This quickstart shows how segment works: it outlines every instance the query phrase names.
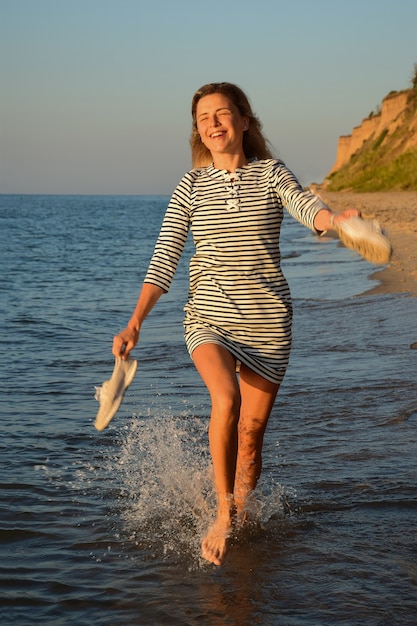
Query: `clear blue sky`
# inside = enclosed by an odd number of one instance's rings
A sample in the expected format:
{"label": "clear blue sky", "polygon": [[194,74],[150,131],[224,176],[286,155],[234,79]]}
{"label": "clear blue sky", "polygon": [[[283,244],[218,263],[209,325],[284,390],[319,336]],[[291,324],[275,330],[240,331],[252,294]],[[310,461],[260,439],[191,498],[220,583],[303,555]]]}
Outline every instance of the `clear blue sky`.
{"label": "clear blue sky", "polygon": [[268,136],[278,153],[304,184],[321,181],[334,163],[339,135],[347,134],[371,112],[391,90],[408,89],[417,57],[417,0],[407,0],[177,0],[0,0],[0,193],[53,193],[170,194],[183,173],[189,169],[190,98],[196,89],[207,82],[224,80],[237,83],[247,92]]}

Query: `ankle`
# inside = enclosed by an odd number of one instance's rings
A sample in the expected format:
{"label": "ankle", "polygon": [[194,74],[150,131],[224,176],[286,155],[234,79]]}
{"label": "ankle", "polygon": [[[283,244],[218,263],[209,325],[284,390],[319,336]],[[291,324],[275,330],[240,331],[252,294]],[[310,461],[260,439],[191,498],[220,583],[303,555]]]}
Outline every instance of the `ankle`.
{"label": "ankle", "polygon": [[235,514],[236,508],[234,500],[233,494],[223,494],[218,496],[218,500],[217,517],[220,519],[231,519]]}

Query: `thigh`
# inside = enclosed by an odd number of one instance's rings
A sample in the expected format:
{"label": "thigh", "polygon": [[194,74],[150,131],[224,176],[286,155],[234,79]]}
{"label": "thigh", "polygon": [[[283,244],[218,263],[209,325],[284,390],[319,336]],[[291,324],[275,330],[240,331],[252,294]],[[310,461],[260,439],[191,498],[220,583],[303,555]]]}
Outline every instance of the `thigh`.
{"label": "thigh", "polygon": [[193,351],[192,358],[199,373],[207,387],[213,402],[219,401],[225,397],[237,399],[240,395],[238,382],[236,374],[236,358],[224,347],[214,343],[206,343],[200,345]]}

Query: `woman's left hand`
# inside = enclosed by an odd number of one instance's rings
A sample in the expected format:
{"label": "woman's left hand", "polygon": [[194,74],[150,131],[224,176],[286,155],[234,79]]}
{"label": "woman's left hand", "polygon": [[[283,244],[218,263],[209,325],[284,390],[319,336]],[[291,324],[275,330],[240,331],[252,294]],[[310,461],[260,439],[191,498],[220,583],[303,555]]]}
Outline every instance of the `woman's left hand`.
{"label": "woman's left hand", "polygon": [[319,233],[323,233],[334,228],[334,223],[347,220],[353,217],[361,217],[361,212],[356,209],[347,209],[340,213],[334,213],[329,209],[323,209],[318,212],[315,218],[314,223],[314,227]]}
{"label": "woman's left hand", "polygon": [[348,220],[352,217],[361,217],[361,213],[359,210],[355,209],[346,209],[346,210],[340,213],[333,214],[331,221],[331,226],[335,223],[342,221]]}

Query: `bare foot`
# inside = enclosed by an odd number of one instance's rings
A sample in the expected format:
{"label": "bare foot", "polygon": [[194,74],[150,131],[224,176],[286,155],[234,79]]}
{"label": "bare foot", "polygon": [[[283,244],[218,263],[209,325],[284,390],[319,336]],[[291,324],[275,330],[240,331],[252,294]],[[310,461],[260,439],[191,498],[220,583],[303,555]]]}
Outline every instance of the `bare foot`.
{"label": "bare foot", "polygon": [[235,521],[236,511],[234,500],[232,494],[228,494],[218,497],[218,506],[217,517],[214,523],[210,528],[206,536],[202,542],[202,557],[208,561],[218,566],[221,565],[227,553],[229,541]]}
{"label": "bare foot", "polygon": [[228,541],[231,534],[232,526],[230,517],[227,521],[218,518],[211,528],[209,530],[207,535],[202,542],[202,557],[215,565],[220,566],[222,563],[226,555],[228,547]]}

